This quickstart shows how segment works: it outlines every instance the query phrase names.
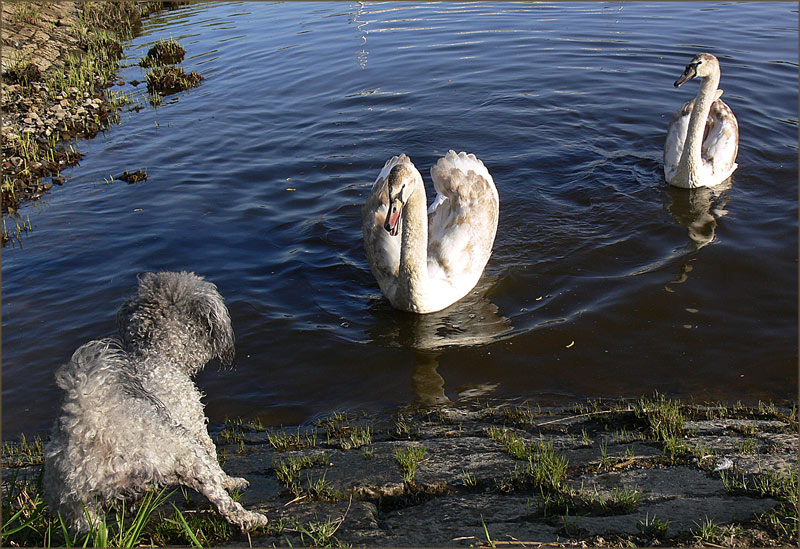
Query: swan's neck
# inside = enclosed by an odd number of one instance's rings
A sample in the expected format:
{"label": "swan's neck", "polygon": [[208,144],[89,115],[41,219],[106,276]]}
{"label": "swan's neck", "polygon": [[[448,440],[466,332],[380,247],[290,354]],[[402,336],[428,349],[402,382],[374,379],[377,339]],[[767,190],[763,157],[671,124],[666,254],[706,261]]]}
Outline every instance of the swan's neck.
{"label": "swan's neck", "polygon": [[679,173],[683,172],[692,186],[700,179],[700,169],[702,165],[701,148],[708,116],[712,105],[714,101],[720,78],[720,74],[718,70],[703,79],[690,118],[686,139],[679,166]]}
{"label": "swan's neck", "polygon": [[419,184],[409,197],[407,202],[403,208],[402,216],[401,248],[398,281],[398,288],[399,296],[410,311],[416,312],[423,302],[428,280],[427,259],[428,225],[426,206],[426,194],[423,186]]}

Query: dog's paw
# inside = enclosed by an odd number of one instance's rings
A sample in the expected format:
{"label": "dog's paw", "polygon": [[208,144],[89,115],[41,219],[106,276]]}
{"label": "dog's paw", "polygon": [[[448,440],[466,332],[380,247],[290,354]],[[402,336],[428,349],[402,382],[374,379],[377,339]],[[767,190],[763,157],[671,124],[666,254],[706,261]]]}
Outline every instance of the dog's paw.
{"label": "dog's paw", "polygon": [[238,514],[236,522],[237,522],[242,530],[243,531],[251,530],[260,526],[264,526],[269,522],[265,515],[255,512],[253,512],[242,509],[242,511]]}
{"label": "dog's paw", "polygon": [[239,477],[229,477],[225,480],[225,488],[229,491],[240,490],[244,490],[248,488],[250,484],[246,479]]}

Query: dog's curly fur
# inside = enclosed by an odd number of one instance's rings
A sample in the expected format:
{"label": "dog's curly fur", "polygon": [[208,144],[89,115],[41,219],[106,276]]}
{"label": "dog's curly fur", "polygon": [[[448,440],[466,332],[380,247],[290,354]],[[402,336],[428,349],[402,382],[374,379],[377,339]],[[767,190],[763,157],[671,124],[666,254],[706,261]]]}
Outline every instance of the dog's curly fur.
{"label": "dog's curly fur", "polygon": [[117,316],[121,340],[110,338],[85,343],[56,373],[57,384],[64,392],[60,413],[45,451],[44,493],[51,511],[59,514],[72,529],[85,532],[98,523],[109,505],[122,498],[134,498],[150,488],[179,484],[189,487],[207,497],[227,520],[246,530],[268,522],[264,515],[246,510],[225,491],[248,487],[246,479],[227,476],[218,463],[215,446],[208,433],[200,392],[191,379],[208,361],[218,357],[223,364],[231,364],[234,354],[234,336],[227,308],[215,285],[192,273],[145,273],[139,280],[138,293],[124,303]]}

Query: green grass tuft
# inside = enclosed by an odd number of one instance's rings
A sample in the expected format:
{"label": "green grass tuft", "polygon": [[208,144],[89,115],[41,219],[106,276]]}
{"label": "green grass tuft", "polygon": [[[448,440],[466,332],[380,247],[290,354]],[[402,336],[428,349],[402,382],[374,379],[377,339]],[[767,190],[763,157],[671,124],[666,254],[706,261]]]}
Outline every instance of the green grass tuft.
{"label": "green grass tuft", "polygon": [[267,438],[270,445],[277,450],[283,451],[290,450],[296,450],[316,447],[317,438],[316,431],[304,432],[298,427],[295,433],[289,433],[282,429],[278,431],[274,431],[267,434]]}
{"label": "green grass tuft", "polygon": [[397,449],[395,452],[395,458],[401,469],[404,483],[411,483],[415,482],[417,469],[420,463],[426,455],[427,450],[421,446],[414,445],[407,448],[407,450]]}
{"label": "green grass tuft", "polygon": [[655,514],[651,518],[647,512],[645,519],[637,520],[637,528],[641,534],[647,537],[661,539],[665,537],[670,523],[670,521],[664,521],[657,518]]}
{"label": "green grass tuft", "polygon": [[543,488],[548,491],[556,491],[560,489],[568,468],[568,460],[565,455],[556,453],[552,443],[541,440],[533,442],[528,442],[521,436],[507,429],[500,429],[496,427],[490,427],[487,431],[490,439],[505,446],[508,453],[517,459],[528,461],[526,465],[521,468],[517,467],[511,481],[515,484],[524,484]]}
{"label": "green grass tuft", "polygon": [[23,433],[19,441],[3,443],[2,450],[2,467],[23,467],[44,464],[44,459],[43,453],[44,445],[44,441],[40,436],[36,435],[32,441],[28,441]]}

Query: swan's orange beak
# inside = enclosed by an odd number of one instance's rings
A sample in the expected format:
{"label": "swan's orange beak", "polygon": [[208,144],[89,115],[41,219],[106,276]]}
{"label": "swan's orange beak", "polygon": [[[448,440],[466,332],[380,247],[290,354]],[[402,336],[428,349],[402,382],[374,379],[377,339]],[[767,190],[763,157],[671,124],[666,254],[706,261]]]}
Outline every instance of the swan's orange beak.
{"label": "swan's orange beak", "polygon": [[402,210],[403,204],[398,198],[390,201],[389,207],[384,225],[385,230],[390,233],[391,236],[396,236],[399,231],[399,221]]}
{"label": "swan's orange beak", "polygon": [[674,83],[674,87],[678,87],[690,80],[696,76],[696,65],[693,63],[686,66],[684,73]]}

